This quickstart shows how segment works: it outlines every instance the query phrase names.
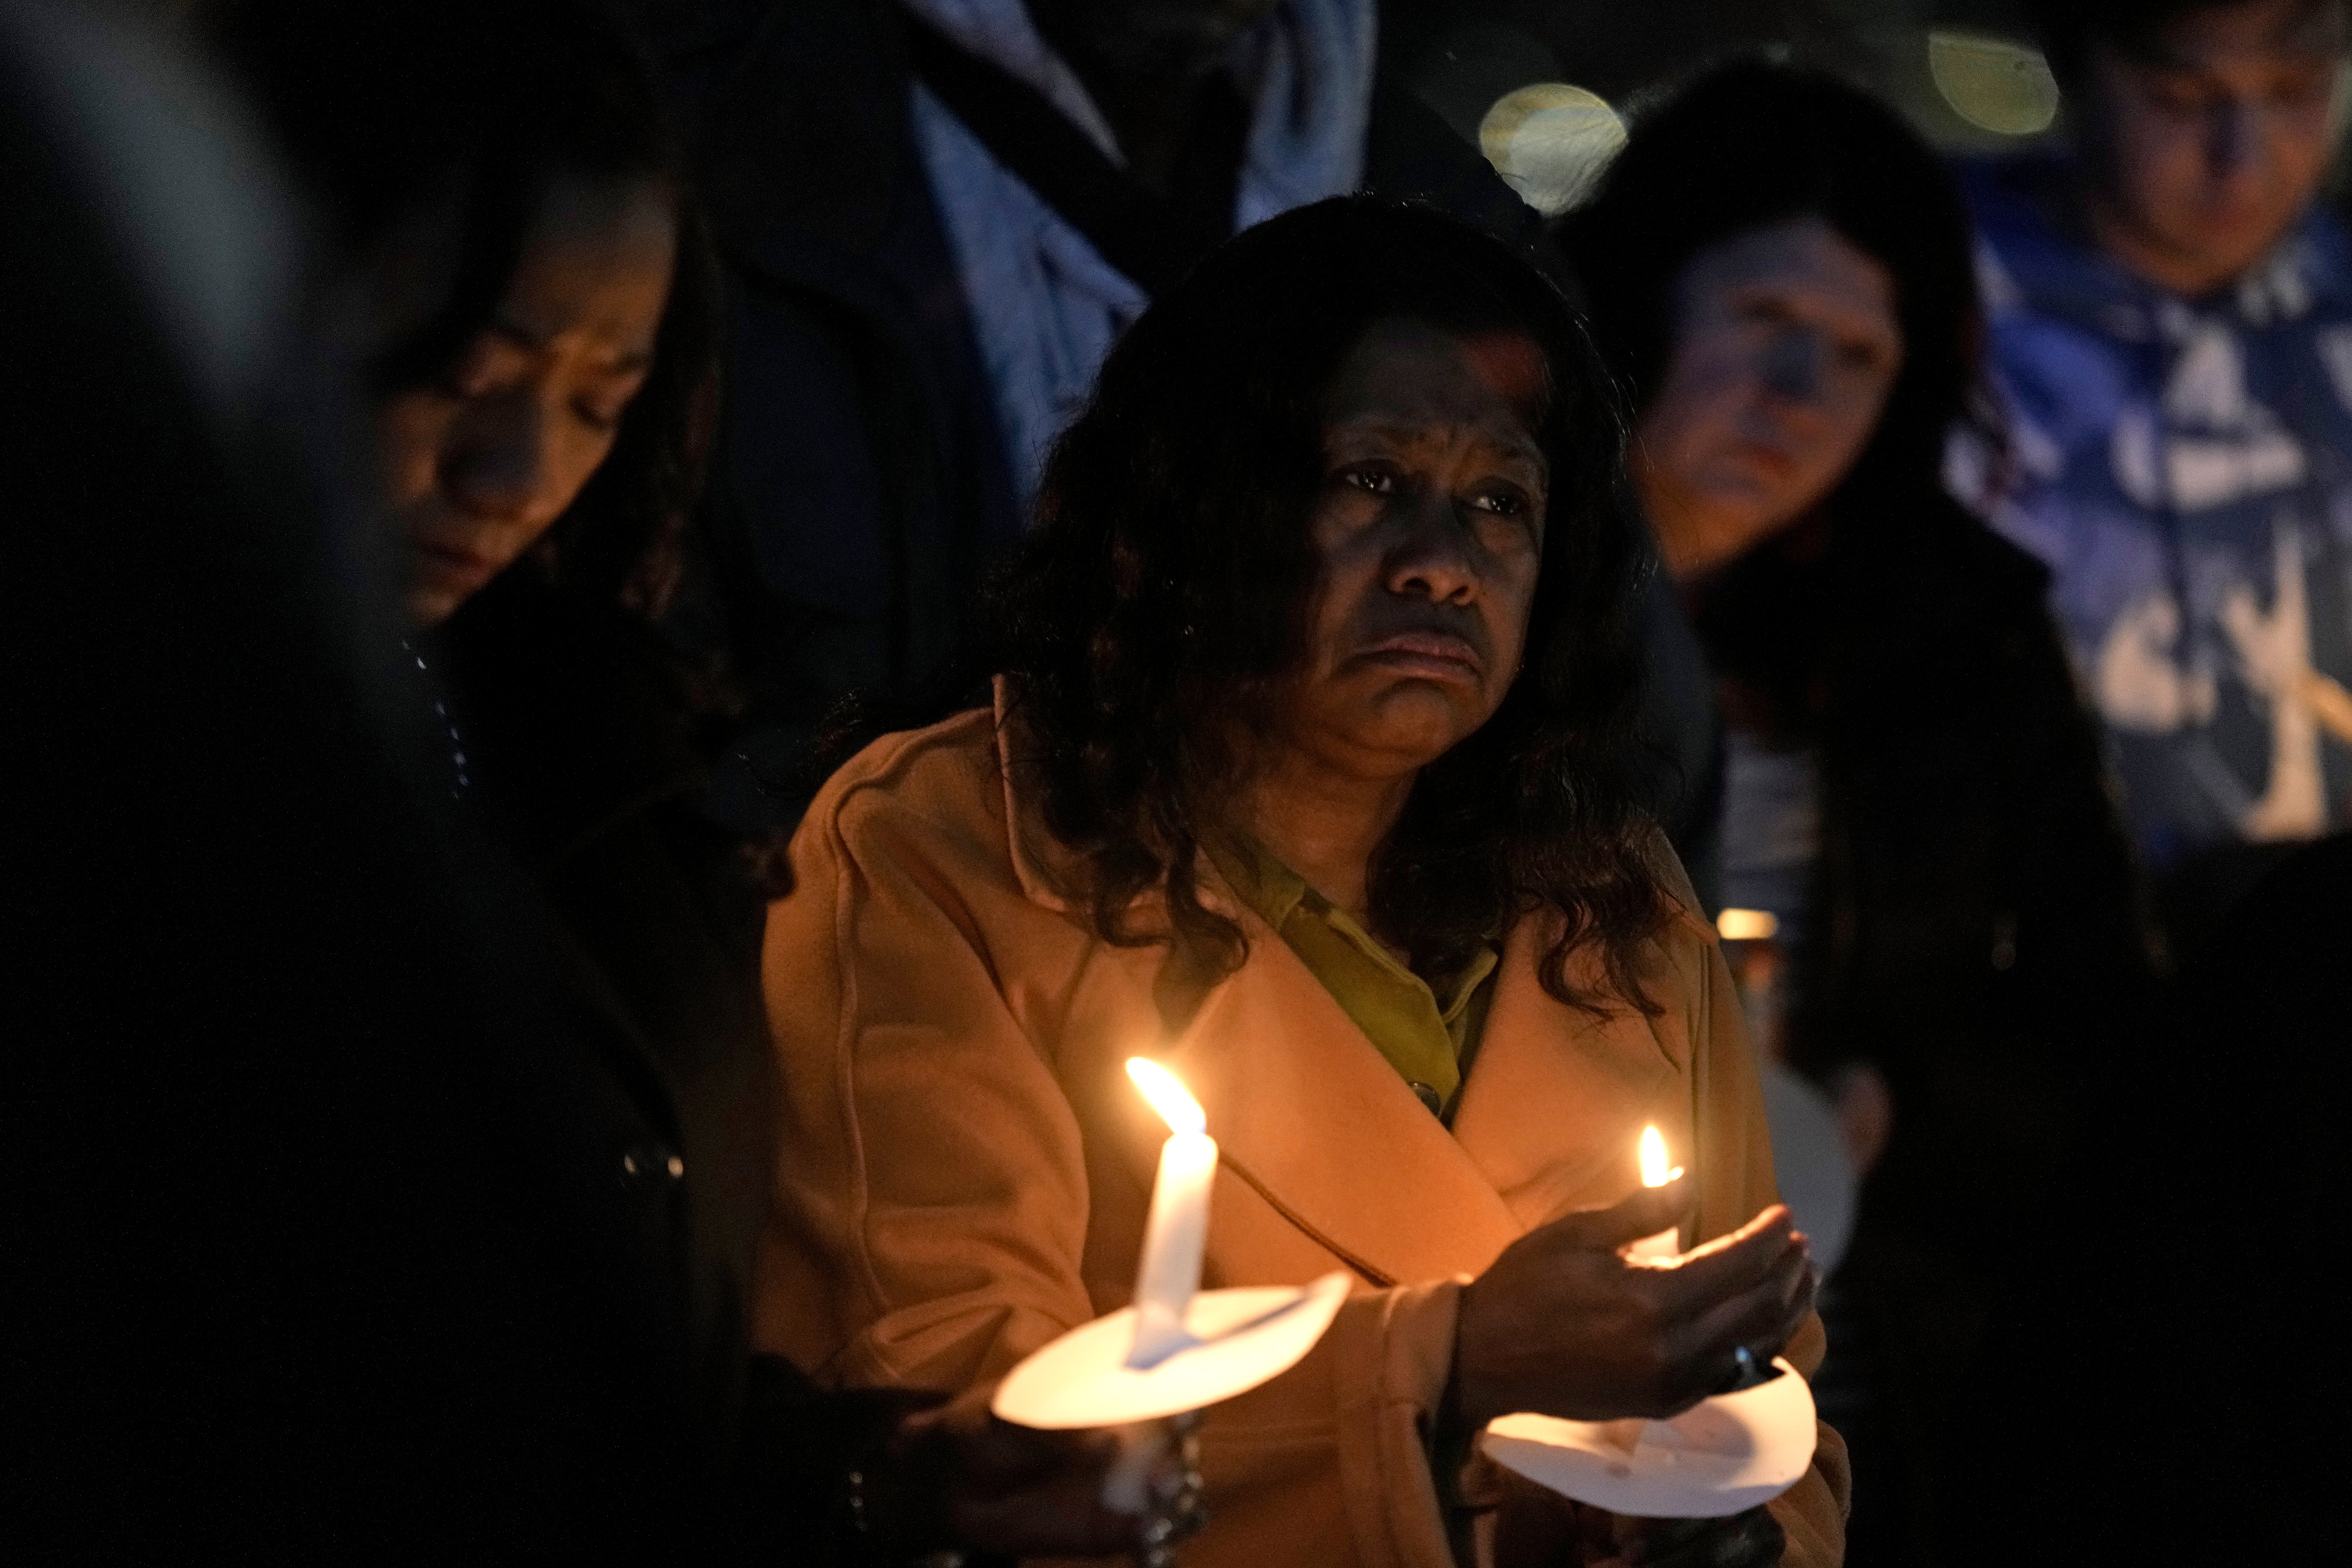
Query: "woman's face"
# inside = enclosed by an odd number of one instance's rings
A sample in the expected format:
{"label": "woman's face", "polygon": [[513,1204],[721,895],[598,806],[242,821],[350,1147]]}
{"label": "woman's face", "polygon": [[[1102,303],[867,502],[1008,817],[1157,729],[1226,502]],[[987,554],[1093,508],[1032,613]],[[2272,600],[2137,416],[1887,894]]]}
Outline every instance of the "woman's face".
{"label": "woman's face", "polygon": [[505,299],[441,383],[395,393],[381,405],[377,432],[390,503],[408,549],[405,605],[419,625],[436,625],[530,547],[567,509],[611,450],[621,419],[648,373],[671,280],[677,234],[673,197],[654,184],[558,179],[547,186]]}
{"label": "woman's face", "polygon": [[1808,216],[1740,235],[1694,256],[1675,282],[1671,356],[1665,376],[1639,422],[1630,467],[1669,568],[1681,578],[1726,563],[1803,516],[1842,479],[1869,440],[1899,374],[1904,353],[1893,279],[1885,267],[1847,242],[1822,217]]}
{"label": "woman's face", "polygon": [[1549,472],[1530,421],[1545,393],[1545,362],[1530,339],[1507,331],[1465,339],[1408,319],[1376,322],[1345,362],[1325,397],[1324,484],[1309,524],[1319,563],[1307,663],[1285,694],[1286,742],[1353,777],[1391,777],[1426,765],[1484,723],[1498,707],[1521,661],[1541,557]]}

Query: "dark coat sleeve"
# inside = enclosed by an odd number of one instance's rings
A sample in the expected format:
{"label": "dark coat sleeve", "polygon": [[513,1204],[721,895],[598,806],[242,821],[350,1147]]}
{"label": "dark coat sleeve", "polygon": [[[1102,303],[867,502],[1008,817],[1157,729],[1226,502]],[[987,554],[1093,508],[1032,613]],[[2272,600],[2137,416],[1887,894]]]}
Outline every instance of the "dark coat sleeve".
{"label": "dark coat sleeve", "polygon": [[1876,1186],[1957,1244],[2011,1252],[2018,1224],[2050,1212],[2043,1199],[2083,1126],[2084,1092],[2114,1067],[2144,1021],[2151,978],[2141,931],[2137,877],[2109,789],[2100,739],[2043,603],[2046,577],[2040,566],[1954,507],[1915,521],[1907,537],[1843,593],[1860,604],[1843,616],[1824,753],[1822,920],[1799,997],[1799,1066],[1818,1072],[1855,1058],[1879,1065],[1895,1089],[1897,1127]]}

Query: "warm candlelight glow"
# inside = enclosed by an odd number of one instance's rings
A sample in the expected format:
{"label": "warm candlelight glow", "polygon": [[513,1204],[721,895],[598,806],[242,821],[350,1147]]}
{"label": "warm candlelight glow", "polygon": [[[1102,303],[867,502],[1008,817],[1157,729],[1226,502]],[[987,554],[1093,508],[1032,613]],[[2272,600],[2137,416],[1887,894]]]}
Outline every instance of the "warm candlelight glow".
{"label": "warm candlelight glow", "polygon": [[1753,941],[1771,939],[1778,934],[1780,923],[1777,916],[1770,911],[1741,908],[1726,908],[1717,915],[1717,923],[1719,938],[1727,941]]}
{"label": "warm candlelight glow", "polygon": [[1201,1135],[1205,1130],[1205,1113],[1173,1074],[1156,1062],[1141,1058],[1132,1058],[1125,1064],[1129,1076],[1174,1133]]}
{"label": "warm candlelight glow", "polygon": [[1639,1142],[1639,1159],[1643,1185],[1651,1188],[1660,1187],[1684,1174],[1682,1166],[1668,1168],[1665,1145],[1662,1135],[1654,1125],[1645,1127]]}

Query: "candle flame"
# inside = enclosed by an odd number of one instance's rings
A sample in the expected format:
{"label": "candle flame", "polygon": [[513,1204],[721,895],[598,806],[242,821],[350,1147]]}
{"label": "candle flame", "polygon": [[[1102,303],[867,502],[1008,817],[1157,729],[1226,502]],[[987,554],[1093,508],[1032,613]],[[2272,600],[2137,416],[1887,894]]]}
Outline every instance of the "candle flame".
{"label": "candle flame", "polygon": [[1200,1134],[1205,1131],[1205,1113],[1176,1077],[1160,1064],[1144,1058],[1131,1058],[1125,1064],[1129,1076],[1174,1133]]}
{"label": "candle flame", "polygon": [[1660,1187],[1684,1174],[1683,1167],[1668,1168],[1664,1141],[1655,1125],[1646,1126],[1639,1142],[1639,1159],[1643,1185],[1651,1188]]}

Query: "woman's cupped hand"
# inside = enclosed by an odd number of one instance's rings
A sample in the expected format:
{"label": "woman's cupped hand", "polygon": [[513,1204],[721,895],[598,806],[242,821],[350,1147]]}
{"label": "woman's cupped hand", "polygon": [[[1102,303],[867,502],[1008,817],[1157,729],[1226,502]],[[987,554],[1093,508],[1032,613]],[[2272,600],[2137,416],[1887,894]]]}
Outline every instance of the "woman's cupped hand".
{"label": "woman's cupped hand", "polygon": [[1499,1415],[1524,1412],[1586,1421],[1670,1417],[1722,1388],[1741,1371],[1740,1349],[1766,1363],[1811,1311],[1817,1281],[1805,1245],[1786,1207],[1774,1205],[1735,1231],[1663,1266],[1627,1262],[1619,1248],[1675,1225],[1688,1205],[1685,1181],[1636,1193],[1612,1208],[1567,1215],[1521,1237],[1461,1293],[1455,1342],[1452,1406],[1473,1433]]}
{"label": "woman's cupped hand", "polygon": [[[1669,1417],[1720,1390],[1745,1370],[1738,1351],[1763,1363],[1786,1342],[1811,1310],[1818,1280],[1788,1209],[1774,1205],[1738,1229],[1664,1265],[1630,1263],[1618,1249],[1675,1224],[1687,1206],[1683,1181],[1635,1193],[1613,1208],[1569,1215],[1524,1236],[1463,1291],[1457,1324],[1452,1405],[1465,1438],[1498,1415],[1526,1411],[1582,1421]],[[1517,1484],[1517,1505],[1502,1509],[1496,1545],[1498,1563],[1580,1561],[1591,1568],[1762,1568],[1780,1560],[1785,1542],[1779,1521],[1760,1507],[1723,1520],[1658,1520],[1619,1517]]]}

